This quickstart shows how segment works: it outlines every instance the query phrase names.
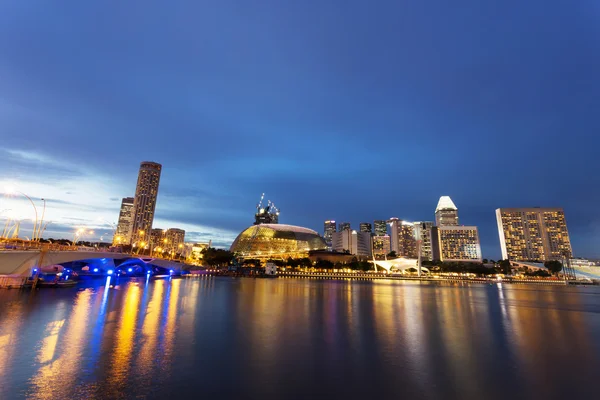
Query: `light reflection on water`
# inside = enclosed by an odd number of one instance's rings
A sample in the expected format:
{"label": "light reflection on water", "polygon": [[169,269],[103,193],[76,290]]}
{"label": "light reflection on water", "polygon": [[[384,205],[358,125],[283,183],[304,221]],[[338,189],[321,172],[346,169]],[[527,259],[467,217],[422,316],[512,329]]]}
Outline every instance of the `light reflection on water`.
{"label": "light reflection on water", "polygon": [[41,290],[34,293],[0,290],[0,399],[25,398],[52,399],[95,398],[197,398],[199,393],[206,398],[387,398],[393,397],[474,399],[483,398],[575,398],[592,394],[600,367],[600,288],[510,286],[506,285],[440,285],[412,282],[365,282],[288,279],[238,279],[205,277],[196,279],[120,281],[111,278],[77,289]]}

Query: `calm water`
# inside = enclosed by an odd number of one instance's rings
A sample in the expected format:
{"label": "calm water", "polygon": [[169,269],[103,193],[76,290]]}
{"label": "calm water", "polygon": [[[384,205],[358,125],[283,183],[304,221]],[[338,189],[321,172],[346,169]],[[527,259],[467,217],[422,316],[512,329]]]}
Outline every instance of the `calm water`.
{"label": "calm water", "polygon": [[504,285],[441,285],[406,282],[359,282],[292,279],[203,278],[148,282],[123,281],[110,288],[102,281],[72,289],[47,289],[36,292],[0,291],[0,398],[86,399],[152,398],[259,399],[349,398],[376,399],[519,399],[600,398],[600,288],[514,286]]}

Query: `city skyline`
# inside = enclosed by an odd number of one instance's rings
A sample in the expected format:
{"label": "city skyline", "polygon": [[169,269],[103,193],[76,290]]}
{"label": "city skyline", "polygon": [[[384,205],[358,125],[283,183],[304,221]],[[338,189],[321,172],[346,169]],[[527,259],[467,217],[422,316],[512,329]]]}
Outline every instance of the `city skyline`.
{"label": "city skyline", "polygon": [[[131,195],[140,161],[153,159],[164,166],[154,225],[185,229],[188,241],[209,242],[226,248],[252,217],[257,198],[266,191],[282,210],[281,222],[320,230],[324,221],[332,218],[357,224],[396,217],[408,221],[432,221],[437,199],[443,194],[451,196],[460,209],[460,222],[478,227],[484,257],[499,259],[501,253],[494,210],[507,207],[561,207],[565,210],[574,256],[600,258],[600,212],[595,205],[600,194],[600,177],[593,172],[600,119],[594,112],[600,105],[600,84],[597,80],[599,26],[589,17],[598,11],[590,5],[562,6],[538,0],[494,7],[473,2],[481,12],[473,14],[440,0],[433,4],[385,2],[376,7],[357,7],[337,1],[315,4],[265,4],[247,9],[244,17],[232,11],[237,6],[226,0],[205,8],[192,4],[184,15],[171,6],[146,5],[143,10],[126,3],[117,15],[105,4],[57,9],[50,4],[22,2],[0,6],[1,97],[0,193],[10,184],[35,199],[47,198],[46,218],[51,222],[43,236],[70,236],[77,225],[91,225],[97,236],[112,229],[100,219],[116,224],[121,199]],[[32,218],[31,207],[23,197],[1,198],[0,213],[9,208],[17,217]],[[128,14],[150,21],[173,15],[162,24],[132,24]],[[90,23],[99,12],[107,18],[92,30]],[[536,15],[545,13],[533,23],[523,16]],[[333,18],[341,7],[349,13]]]}

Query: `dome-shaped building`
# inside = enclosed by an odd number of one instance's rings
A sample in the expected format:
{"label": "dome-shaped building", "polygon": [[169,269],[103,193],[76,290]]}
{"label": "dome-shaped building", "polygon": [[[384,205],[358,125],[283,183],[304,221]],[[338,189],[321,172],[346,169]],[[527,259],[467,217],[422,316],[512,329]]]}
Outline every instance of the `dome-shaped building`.
{"label": "dome-shaped building", "polygon": [[267,259],[271,258],[278,259],[296,258],[307,257],[309,252],[315,250],[323,250],[327,248],[325,241],[316,231],[306,228],[296,226],[281,224],[258,224],[250,227],[241,232],[234,241],[231,246],[230,251],[236,253],[243,258],[250,258]]}

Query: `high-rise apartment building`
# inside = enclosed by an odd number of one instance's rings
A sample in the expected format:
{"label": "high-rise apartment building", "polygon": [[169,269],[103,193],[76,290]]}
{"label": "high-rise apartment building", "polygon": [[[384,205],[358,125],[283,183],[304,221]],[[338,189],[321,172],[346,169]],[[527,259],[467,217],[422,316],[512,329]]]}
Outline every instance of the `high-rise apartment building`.
{"label": "high-rise apartment building", "polygon": [[157,197],[162,166],[160,164],[152,162],[141,162],[134,200],[132,229],[131,233],[132,243],[139,242],[148,242],[150,237],[155,211]]}
{"label": "high-rise apartment building", "polygon": [[333,220],[329,220],[324,222],[324,234],[323,236],[326,243],[329,248],[331,248],[332,244],[332,237],[334,232],[335,234],[336,230],[336,222]]}
{"label": "high-rise apartment building", "polygon": [[340,222],[338,226],[338,231],[351,230],[351,224],[348,222]]}
{"label": "high-rise apartment building", "polygon": [[477,227],[473,226],[439,226],[432,228],[432,245],[433,259],[448,262],[480,262],[482,261],[479,237]]}
{"label": "high-rise apartment building", "polygon": [[458,217],[458,210],[457,208],[449,196],[441,196],[435,211],[435,218],[437,226],[459,226]]}
{"label": "high-rise apartment building", "polygon": [[371,223],[370,223],[362,222],[364,223],[360,223],[359,228],[360,232],[372,233],[372,227]]}
{"label": "high-rise apartment building", "polygon": [[365,258],[371,257],[371,233],[359,232],[352,230],[345,229],[334,233],[332,239],[332,246],[334,251],[340,252],[344,252]]}
{"label": "high-rise apartment building", "polygon": [[120,211],[117,228],[115,234],[113,238],[113,245],[120,245],[127,244],[127,245],[131,243],[131,233],[133,217],[134,197],[127,197],[122,199]]}
{"label": "high-rise apartment building", "polygon": [[172,251],[175,253],[180,253],[182,250],[185,243],[185,230],[180,229],[176,228],[168,228],[165,234],[166,243],[166,247],[167,251]]}
{"label": "high-rise apartment building", "polygon": [[374,231],[375,235],[380,236],[385,236],[387,233],[387,222],[384,220],[375,220],[374,223]]}
{"label": "high-rise apartment building", "polygon": [[417,238],[420,242],[418,248],[420,247],[421,259],[423,261],[432,261],[432,251],[431,230],[435,223],[428,221],[424,222],[414,222],[415,234]]}
{"label": "high-rise apartment building", "polygon": [[497,220],[503,259],[508,259],[516,261],[538,261],[559,260],[572,257],[572,250],[564,212],[562,208],[502,208],[496,210]]}
{"label": "high-rise apartment building", "polygon": [[391,250],[390,245],[391,243],[390,236],[386,235],[378,235],[372,236],[372,241],[373,245],[372,246],[373,256],[378,259],[382,259],[389,254]]}

